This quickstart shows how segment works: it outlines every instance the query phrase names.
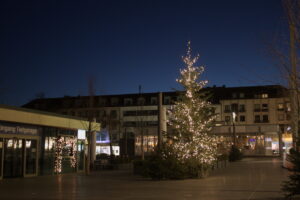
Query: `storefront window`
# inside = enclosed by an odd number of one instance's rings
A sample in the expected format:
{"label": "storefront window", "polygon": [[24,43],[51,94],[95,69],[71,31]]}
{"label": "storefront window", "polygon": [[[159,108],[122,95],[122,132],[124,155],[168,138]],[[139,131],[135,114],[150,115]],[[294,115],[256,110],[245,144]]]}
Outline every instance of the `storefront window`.
{"label": "storefront window", "polygon": [[36,172],[36,167],[37,149],[37,141],[35,140],[25,140],[26,146],[26,174],[35,174]]}

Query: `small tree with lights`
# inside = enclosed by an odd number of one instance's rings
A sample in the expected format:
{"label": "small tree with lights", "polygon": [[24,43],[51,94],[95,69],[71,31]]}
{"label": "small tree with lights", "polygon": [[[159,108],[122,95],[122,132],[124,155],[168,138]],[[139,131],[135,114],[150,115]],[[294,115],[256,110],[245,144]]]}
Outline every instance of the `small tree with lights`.
{"label": "small tree with lights", "polygon": [[180,78],[175,80],[182,85],[185,91],[181,101],[177,101],[169,112],[169,123],[174,130],[174,133],[171,137],[171,142],[167,145],[173,155],[177,157],[180,162],[187,166],[189,172],[192,176],[200,172],[197,176],[203,176],[211,166],[216,159],[217,155],[217,142],[215,137],[210,134],[215,116],[213,109],[207,98],[208,95],[200,91],[207,83],[207,81],[199,80],[204,70],[204,66],[195,66],[200,56],[192,57],[191,52],[190,42],[188,42],[187,54],[182,58],[185,65],[184,69],[180,71]]}

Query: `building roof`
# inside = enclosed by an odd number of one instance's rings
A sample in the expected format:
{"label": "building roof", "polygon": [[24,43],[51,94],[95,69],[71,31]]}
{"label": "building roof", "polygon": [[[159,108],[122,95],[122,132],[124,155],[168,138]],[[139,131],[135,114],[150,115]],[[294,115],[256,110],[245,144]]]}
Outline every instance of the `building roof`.
{"label": "building roof", "polygon": [[[40,111],[25,108],[13,107],[15,106],[1,105],[0,103],[0,121],[2,121],[20,123],[35,125],[55,127],[65,128],[72,129],[79,129],[88,130],[88,124],[89,122],[83,119],[76,117],[71,117],[69,116],[56,114],[48,112]],[[93,122],[92,126],[94,130],[98,130],[100,129],[100,125],[99,123],[95,123]]]}
{"label": "building roof", "polygon": [[[234,87],[224,87],[226,86],[218,87],[205,87],[202,91],[209,95],[209,101],[214,104],[219,104],[220,100],[235,99],[250,99],[259,98],[259,95],[268,94],[268,98],[276,98],[283,97],[287,96],[287,89],[280,85],[266,85],[262,86],[256,86]],[[76,107],[76,105],[74,105],[74,101],[83,101],[81,103],[87,105],[77,106],[77,107],[88,108],[89,96],[64,96],[66,97],[52,98],[36,99],[31,101],[22,107],[32,108],[50,111],[54,111],[59,109],[66,108]],[[119,107],[126,106],[123,101],[127,98],[132,98],[134,102],[133,102],[132,106],[137,106],[138,102],[137,101],[138,97],[143,97],[146,101],[145,105],[151,105],[151,98],[159,95],[157,91],[156,93],[139,93],[125,94],[103,95],[98,95],[94,96],[94,102],[103,99],[110,99],[116,98],[119,100],[117,104],[113,104],[109,100],[105,106],[97,105],[97,104],[93,107]],[[183,93],[183,91],[169,91],[167,92],[162,92],[163,97],[169,96],[171,101],[176,101],[176,97]]]}

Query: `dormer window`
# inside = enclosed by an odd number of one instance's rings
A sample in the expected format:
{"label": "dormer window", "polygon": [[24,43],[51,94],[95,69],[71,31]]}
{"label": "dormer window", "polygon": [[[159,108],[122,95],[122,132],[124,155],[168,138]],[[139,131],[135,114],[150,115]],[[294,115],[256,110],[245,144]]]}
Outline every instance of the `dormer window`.
{"label": "dormer window", "polygon": [[157,99],[157,97],[151,97],[151,105],[157,105],[158,104]]}
{"label": "dormer window", "polygon": [[118,98],[114,97],[115,98],[111,98],[111,105],[114,106],[118,105]]}
{"label": "dormer window", "polygon": [[133,104],[133,100],[130,98],[125,98],[124,100],[124,104],[125,106],[129,106]]}
{"label": "dormer window", "polygon": [[141,97],[139,97],[138,100],[138,105],[145,105],[145,98]]}
{"label": "dormer window", "polygon": [[171,98],[169,96],[165,96],[167,97],[164,97],[164,104],[168,104],[167,105],[171,104]]}

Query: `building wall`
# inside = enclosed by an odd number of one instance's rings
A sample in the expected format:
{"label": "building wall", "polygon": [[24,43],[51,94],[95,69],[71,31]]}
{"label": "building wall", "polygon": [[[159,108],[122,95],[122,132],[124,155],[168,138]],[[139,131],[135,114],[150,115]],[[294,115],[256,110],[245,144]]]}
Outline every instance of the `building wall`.
{"label": "building wall", "polygon": [[[207,88],[212,95],[211,101],[217,115],[216,123],[217,127],[212,131],[217,135],[229,136],[233,133],[232,111],[235,111],[238,120],[234,122],[237,133],[250,134],[256,134],[264,130],[265,133],[272,132],[277,134],[286,132],[289,122],[288,99],[286,93],[286,89],[281,86],[273,86],[237,87],[231,88],[219,87]],[[142,129],[146,135],[153,136],[157,135],[158,118],[156,113],[158,101],[158,93],[145,93],[146,94],[111,95],[95,97],[93,107],[89,103],[89,97],[72,97],[35,101],[31,102],[27,106],[32,107],[49,108],[51,111],[81,117],[88,117],[90,111],[93,111],[97,120],[104,126],[102,113],[105,111],[107,117],[112,112],[118,113],[116,118],[112,119],[111,130],[113,137],[113,141],[116,143],[124,137],[125,133],[132,133],[137,140],[135,144],[139,143],[138,138],[141,134]],[[180,100],[180,94],[175,92],[163,92],[163,104],[165,121],[164,124],[167,130],[167,111],[176,100]],[[283,109],[278,109],[279,103],[283,103]],[[255,111],[257,103],[259,106],[259,111]],[[240,109],[240,105],[244,105],[243,110]],[[151,114],[144,113],[149,111],[154,112]],[[269,129],[280,131],[266,131]],[[244,116],[244,121],[239,117]],[[132,114],[140,112],[144,114]],[[129,111],[131,115],[126,115]],[[255,118],[259,115],[259,120]]]}

